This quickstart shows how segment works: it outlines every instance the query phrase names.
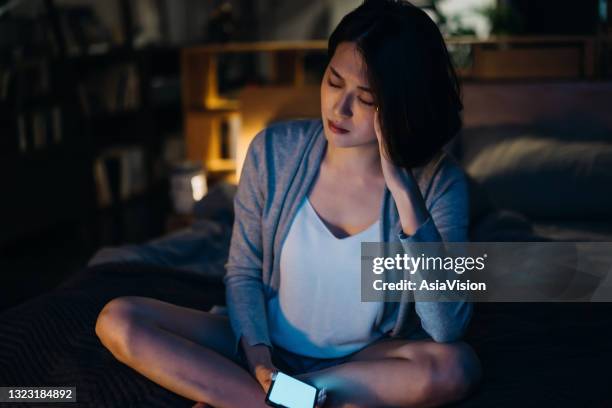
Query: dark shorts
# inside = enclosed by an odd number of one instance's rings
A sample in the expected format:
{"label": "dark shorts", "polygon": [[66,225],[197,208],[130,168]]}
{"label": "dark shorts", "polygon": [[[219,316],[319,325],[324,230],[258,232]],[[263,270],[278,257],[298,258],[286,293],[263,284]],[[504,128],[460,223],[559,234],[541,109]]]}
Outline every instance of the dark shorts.
{"label": "dark shorts", "polygon": [[[346,356],[335,358],[316,358],[300,355],[284,349],[275,345],[272,351],[272,361],[276,368],[290,375],[296,375],[320,370],[341,364],[350,360],[352,356],[360,351],[360,349]],[[237,347],[237,354],[234,359],[238,363],[243,367],[248,370],[248,363],[242,347]],[[229,319],[225,307],[213,307],[210,312],[214,314],[227,316],[229,325]],[[373,342],[383,341],[389,338],[388,334]]]}
{"label": "dark shorts", "polygon": [[275,347],[272,353],[272,361],[279,370],[291,375],[294,375],[311,372],[320,370],[347,362],[353,354],[337,358],[316,358],[299,355],[276,346]]}
{"label": "dark shorts", "polygon": [[[275,345],[272,351],[272,362],[278,370],[290,375],[296,375],[320,370],[338,365],[349,361],[359,350],[345,356],[337,358],[316,358],[299,355]],[[239,349],[239,360],[244,367],[248,369],[248,364],[241,346]],[[375,343],[390,338],[387,336],[386,335],[374,342]]]}

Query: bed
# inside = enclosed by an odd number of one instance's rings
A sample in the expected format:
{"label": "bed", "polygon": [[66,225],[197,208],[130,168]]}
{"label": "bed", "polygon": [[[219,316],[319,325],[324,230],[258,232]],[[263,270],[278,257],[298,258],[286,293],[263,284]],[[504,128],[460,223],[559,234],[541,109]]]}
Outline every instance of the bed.
{"label": "bed", "polygon": [[[232,203],[235,187],[219,183],[196,207],[196,221],[189,228],[144,244],[101,249],[81,271],[54,291],[0,313],[0,384],[28,386],[77,386],[77,401],[72,407],[190,407],[193,403],[162,388],[119,362],[101,345],[94,332],[95,319],[104,304],[114,297],[129,295],[147,296],[201,310],[224,304],[223,264],[227,256],[233,218]],[[543,89],[531,84],[513,96],[514,88],[499,101],[500,87],[473,88],[466,95],[467,112],[488,108],[490,114],[466,115],[466,131],[448,149],[468,171],[472,206],[470,236],[473,241],[612,241],[611,189],[601,190],[601,183],[612,185],[609,158],[611,119],[602,113],[601,103],[612,100],[612,86],[558,85]],[[612,364],[612,303],[479,303],[465,339],[476,349],[483,363],[485,378],[475,394],[453,406],[458,407],[612,407],[612,390],[609,371]],[[539,117],[532,110],[527,116],[507,111],[502,106],[525,105],[525,99],[567,98],[568,91],[582,104],[571,112],[583,112],[589,126],[553,117],[553,127],[538,125],[547,122],[533,118],[551,117],[548,106]],[[550,161],[542,161],[543,153],[568,145],[575,156],[549,154]],[[567,191],[580,190],[585,196],[559,204]],[[530,200],[521,199],[524,195],[503,193],[510,188],[533,195]],[[574,182],[554,184],[559,175]],[[567,157],[578,162],[566,167]],[[566,115],[564,105],[556,113]],[[494,97],[502,107],[490,102]]]}

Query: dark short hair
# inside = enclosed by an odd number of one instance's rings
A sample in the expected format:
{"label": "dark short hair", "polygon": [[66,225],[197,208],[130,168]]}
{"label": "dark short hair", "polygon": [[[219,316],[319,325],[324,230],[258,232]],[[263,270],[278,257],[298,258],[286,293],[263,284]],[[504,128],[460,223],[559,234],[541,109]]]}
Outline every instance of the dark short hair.
{"label": "dark short hair", "polygon": [[456,135],[462,126],[461,112],[463,108],[459,83],[442,35],[436,25],[424,11],[406,1],[378,0],[367,0],[344,17],[329,38],[328,55],[330,61],[341,42],[353,42],[364,59],[367,77],[375,102],[378,107],[381,126],[384,136],[384,146],[392,162],[405,168],[424,165]]}

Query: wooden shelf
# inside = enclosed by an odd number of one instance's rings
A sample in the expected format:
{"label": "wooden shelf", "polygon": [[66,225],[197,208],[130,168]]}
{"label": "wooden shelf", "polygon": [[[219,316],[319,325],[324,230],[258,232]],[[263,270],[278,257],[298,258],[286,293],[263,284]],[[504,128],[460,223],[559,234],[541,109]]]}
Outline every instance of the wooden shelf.
{"label": "wooden shelf", "polygon": [[591,36],[569,36],[565,35],[527,36],[518,36],[494,35],[484,39],[480,39],[476,37],[468,36],[464,36],[448,37],[444,39],[447,44],[470,45],[495,45],[518,44],[534,44],[538,45],[547,44],[553,44],[582,43],[586,43],[595,39]]}
{"label": "wooden shelf", "polygon": [[259,52],[305,51],[325,51],[327,48],[327,40],[311,40],[309,41],[280,41],[244,42],[237,42],[221,44],[215,44],[196,46],[185,48],[183,52],[187,55],[193,54],[198,55],[207,53],[211,54],[230,53]]}
{"label": "wooden shelf", "polygon": [[[241,136],[236,149],[236,174],[239,174],[248,143],[255,133],[274,120],[320,115],[318,87],[311,88],[305,82],[304,56],[310,52],[327,53],[327,41],[293,41],[213,44],[187,47],[181,50],[181,81],[184,124],[188,158],[192,160],[200,160],[207,165],[222,157],[219,153],[219,129],[223,119],[234,114],[239,115],[241,123]],[[590,79],[597,77],[596,49],[603,40],[595,36],[495,36],[484,40],[473,37],[456,37],[444,39],[449,46],[469,47],[469,62],[456,71],[462,78],[476,81]],[[228,100],[219,95],[218,76],[218,59],[221,55],[233,53],[269,53],[272,61],[271,84],[260,88],[244,88],[240,93],[239,101]]]}
{"label": "wooden shelf", "polygon": [[206,168],[207,172],[217,173],[226,172],[235,172],[236,168],[236,161],[232,159],[214,159],[206,162]]}
{"label": "wooden shelf", "polygon": [[239,101],[229,100],[224,100],[224,102],[218,104],[215,108],[211,108],[193,107],[185,109],[185,113],[189,115],[198,116],[213,116],[223,114],[227,114],[241,111],[240,110],[240,105]]}
{"label": "wooden shelf", "polygon": [[240,127],[242,107],[238,101],[225,98],[218,93],[218,58],[220,54],[231,53],[270,53],[272,58],[272,83],[283,84],[292,87],[301,87],[305,85],[304,56],[307,52],[325,53],[328,41],[322,40],[315,41],[295,41],[215,44],[187,47],[181,51],[181,74],[184,127],[188,159],[202,161],[205,167],[214,173],[227,173],[236,179],[241,166],[240,161],[243,149],[239,146],[241,137],[236,135],[235,128],[230,141],[230,157],[238,157],[234,160],[225,159],[228,155],[222,154],[222,146],[227,146],[227,141],[222,141],[223,136],[222,127],[230,121]]}

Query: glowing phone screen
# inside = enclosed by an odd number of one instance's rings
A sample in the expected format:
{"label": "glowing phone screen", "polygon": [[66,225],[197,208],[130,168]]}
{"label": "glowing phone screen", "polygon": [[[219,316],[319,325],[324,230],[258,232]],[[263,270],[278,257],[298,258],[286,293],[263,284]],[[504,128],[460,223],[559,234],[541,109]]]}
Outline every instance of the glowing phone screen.
{"label": "glowing phone screen", "polygon": [[313,408],[314,406],[317,393],[317,389],[312,386],[281,372],[278,372],[267,399],[271,402],[289,408]]}

